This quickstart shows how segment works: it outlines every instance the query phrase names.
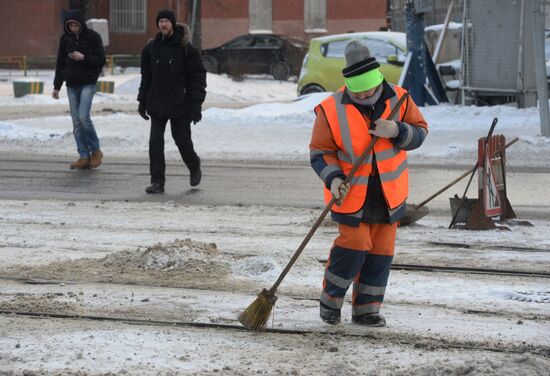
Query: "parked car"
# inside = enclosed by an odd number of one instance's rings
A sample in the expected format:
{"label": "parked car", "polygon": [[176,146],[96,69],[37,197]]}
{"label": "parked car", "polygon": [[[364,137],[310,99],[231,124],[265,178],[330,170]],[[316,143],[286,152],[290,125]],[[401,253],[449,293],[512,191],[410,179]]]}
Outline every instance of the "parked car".
{"label": "parked car", "polygon": [[369,48],[372,54],[381,65],[380,69],[387,81],[396,84],[399,79],[406,56],[406,34],[399,32],[359,32],[355,33],[340,34],[320,37],[311,39],[308,52],[304,58],[298,82],[298,95],[325,91],[334,92],[344,85],[342,70],[345,65],[344,51],[347,44],[354,39],[364,42]]}
{"label": "parked car", "polygon": [[206,49],[202,51],[203,64],[208,72],[215,73],[226,73],[232,76],[241,76],[245,74],[269,74],[278,80],[286,80],[293,75],[298,76],[303,58],[307,51],[307,43],[296,39],[270,34],[249,34],[237,37],[216,48]]}

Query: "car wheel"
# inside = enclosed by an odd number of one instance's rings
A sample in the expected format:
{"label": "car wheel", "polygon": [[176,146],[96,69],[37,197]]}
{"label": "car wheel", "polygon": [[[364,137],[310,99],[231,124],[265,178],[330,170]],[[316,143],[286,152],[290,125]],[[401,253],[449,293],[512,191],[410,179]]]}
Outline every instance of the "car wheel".
{"label": "car wheel", "polygon": [[290,69],[289,65],[283,62],[278,62],[273,65],[271,69],[271,72],[274,78],[274,79],[279,80],[283,80],[281,81],[287,80],[290,75]]}
{"label": "car wheel", "polygon": [[324,88],[319,85],[315,84],[312,84],[305,87],[301,90],[300,95],[303,95],[313,93],[317,93],[326,91]]}
{"label": "car wheel", "polygon": [[217,59],[211,56],[203,56],[202,59],[203,65],[205,69],[207,72],[217,74],[218,72],[218,64]]}

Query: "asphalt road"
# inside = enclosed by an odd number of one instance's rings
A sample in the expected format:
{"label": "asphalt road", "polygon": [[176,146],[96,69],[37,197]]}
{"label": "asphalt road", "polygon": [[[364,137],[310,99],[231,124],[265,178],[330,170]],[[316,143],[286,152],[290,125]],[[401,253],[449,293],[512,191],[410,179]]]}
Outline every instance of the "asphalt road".
{"label": "asphalt road", "polygon": [[[196,188],[190,188],[188,171],[181,161],[167,161],[166,193],[158,195],[148,195],[143,191],[149,182],[148,160],[104,160],[104,164],[97,170],[76,171],[68,168],[70,161],[62,158],[0,155],[0,199],[39,199],[129,201],[170,201],[190,205],[255,205],[323,208],[321,181],[306,163],[237,161],[231,162],[203,161],[203,182]],[[520,216],[527,218],[550,218],[550,196],[546,193],[550,183],[550,171],[509,172],[507,176],[508,198]],[[469,169],[468,167],[414,166],[410,167],[410,190],[409,203],[420,203]],[[462,196],[468,177],[433,199],[427,205],[432,212],[450,213],[448,198],[456,194]],[[477,178],[474,178],[467,196],[476,197]]]}
{"label": "asphalt road", "polygon": [[98,170],[69,170],[69,161],[57,159],[22,159],[5,157],[0,159],[0,199],[54,199],[79,200],[173,201],[191,205],[240,205],[261,204],[271,206],[284,206],[313,207],[321,204],[320,186],[316,176],[308,166],[268,164],[203,162],[203,181],[197,188],[190,188],[188,171],[182,162],[172,161],[167,162],[166,193],[157,195],[145,194],[144,189],[149,183],[149,170],[148,161],[106,161]]}

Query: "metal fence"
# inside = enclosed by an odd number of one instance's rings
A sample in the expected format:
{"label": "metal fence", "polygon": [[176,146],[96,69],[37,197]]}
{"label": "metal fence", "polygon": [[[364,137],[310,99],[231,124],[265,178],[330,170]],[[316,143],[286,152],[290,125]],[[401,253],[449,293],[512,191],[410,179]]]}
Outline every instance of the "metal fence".
{"label": "metal fence", "polygon": [[463,34],[462,51],[462,84],[463,100],[467,101],[469,97],[476,101],[481,97],[486,97],[489,104],[496,104],[503,101],[493,99],[509,96],[517,99],[520,107],[532,105],[536,99],[536,83],[534,73],[534,56],[532,18],[533,13],[531,1],[521,0],[464,0],[464,15],[463,24],[468,26]]}

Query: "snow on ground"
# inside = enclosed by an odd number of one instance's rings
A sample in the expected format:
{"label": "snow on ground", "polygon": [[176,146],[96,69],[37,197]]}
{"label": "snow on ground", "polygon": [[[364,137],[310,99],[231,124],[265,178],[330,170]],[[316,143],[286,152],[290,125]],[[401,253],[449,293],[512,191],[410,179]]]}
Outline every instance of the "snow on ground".
{"label": "snow on ground", "polygon": [[[214,103],[241,102],[284,101],[293,100],[296,96],[296,83],[289,81],[275,81],[267,76],[255,76],[251,79],[246,79],[242,82],[236,82],[224,75],[218,75],[208,74],[207,83],[207,101]],[[0,69],[0,91],[0,106],[48,104],[68,104],[65,85],[62,86],[60,93],[60,101],[52,98],[54,72],[45,70],[41,71],[32,71],[26,78],[17,72],[4,71]],[[129,68],[122,74],[106,75],[99,78],[103,81],[113,81],[115,86],[115,94],[97,93],[93,103],[136,101],[141,77],[138,68]],[[15,81],[42,81],[44,85],[43,94],[27,95],[17,99],[13,95],[12,83]]]}
{"label": "snow on ground", "polygon": [[[323,93],[296,98],[294,83],[258,78],[246,79],[242,82],[235,82],[227,77],[208,74],[208,94],[202,121],[193,127],[194,139],[198,153],[205,159],[297,160],[307,163],[309,154],[308,147],[314,116],[313,107],[329,94]],[[550,140],[540,136],[539,112],[536,108],[518,109],[511,105],[486,107],[444,105],[422,108],[430,127],[430,133],[422,148],[411,153],[411,163],[436,164],[471,164],[477,156],[477,139],[485,135],[494,117],[500,119],[494,133],[504,135],[508,141],[517,136],[520,140],[507,151],[510,166],[531,167],[550,167],[547,156],[550,152]],[[3,152],[15,152],[23,149],[28,153],[43,155],[75,156],[70,115],[65,115],[35,118],[31,115],[25,119],[0,121],[0,144]],[[106,157],[146,158],[148,145],[149,124],[136,114],[126,113],[116,113],[93,117]],[[139,74],[132,73],[121,76],[113,76],[120,84],[114,94],[97,94],[95,103],[132,103],[135,99],[139,85]],[[22,98],[0,97],[0,106],[22,105],[32,109],[33,105],[59,104],[45,93],[44,95],[29,95]],[[219,102],[232,103],[245,102],[258,104],[239,109],[215,107]],[[167,158],[178,159],[177,149],[173,142],[166,142]]]}
{"label": "snow on ground", "polygon": [[[167,325],[42,318],[0,315],[0,374],[35,374],[236,375],[260,374],[287,375],[549,375],[550,365],[550,295],[547,278],[402,271],[392,272],[383,310],[388,320],[388,328],[371,330],[351,325],[349,301],[344,308],[343,324],[331,328],[318,319],[318,299],[325,258],[338,230],[329,221],[319,229],[279,289],[275,315],[269,326],[281,330],[308,330],[309,334],[268,333],[169,325],[172,321],[196,324],[237,325],[236,318],[262,288],[272,285],[319,214],[316,210],[282,207],[187,206],[172,202],[112,202],[45,200],[4,200],[0,202],[0,276],[59,280],[53,284],[27,284],[8,279],[0,279],[0,310],[158,320]],[[312,109],[327,93],[296,98],[295,83],[253,77],[237,83],[224,76],[208,75],[208,95],[202,122],[192,127],[198,152],[203,159],[308,161],[308,144],[314,117]],[[510,232],[447,230],[448,218],[430,216],[398,233],[395,263],[548,272],[550,264],[550,223],[546,218],[534,222],[534,227],[514,226]],[[507,151],[509,166],[549,168],[550,141],[540,136],[538,109],[518,109],[512,106],[476,107],[441,105],[422,109],[431,127],[425,146],[411,153],[412,164],[470,165],[475,161],[478,138],[486,134],[493,117],[500,118],[495,132],[521,139]],[[13,76],[0,86],[0,107],[21,107],[29,117],[0,121],[0,152],[18,155],[75,156],[69,115],[39,117],[32,107],[67,103],[65,94],[59,102],[44,94],[15,99],[7,92]],[[146,158],[149,124],[132,112],[93,116],[107,158]],[[99,94],[93,101],[113,104],[134,103],[140,76],[136,71],[105,78],[116,80],[116,94]],[[173,142],[166,142],[168,158],[179,159]],[[41,72],[49,94],[52,72]],[[256,103],[240,109],[227,108],[240,103]]]}
{"label": "snow on ground", "polygon": [[[0,370],[40,370],[54,373],[85,372],[91,374],[107,372],[154,375],[159,374],[307,374],[351,375],[362,374],[399,375],[451,374],[500,375],[504,374],[543,375],[550,367],[548,343],[550,293],[545,279],[524,277],[471,275],[392,271],[383,311],[389,322],[384,330],[371,330],[351,325],[349,301],[343,309],[343,324],[331,328],[318,320],[318,297],[325,258],[337,227],[327,224],[318,231],[279,289],[275,315],[269,326],[279,330],[309,330],[309,335],[258,334],[180,327],[121,323],[0,317]],[[282,270],[318,213],[309,209],[288,208],[187,206],[174,203],[27,201],[1,201],[0,234],[3,263],[0,274],[68,281],[49,284],[23,284],[0,280],[0,309],[88,316],[107,316],[169,322],[236,324],[236,318],[262,288],[270,286]],[[452,231],[440,225],[441,218],[430,218],[399,232],[395,263],[418,263],[486,267],[495,269],[548,270],[550,246],[546,236],[550,223],[538,220],[533,227],[519,227],[505,233]]]}

